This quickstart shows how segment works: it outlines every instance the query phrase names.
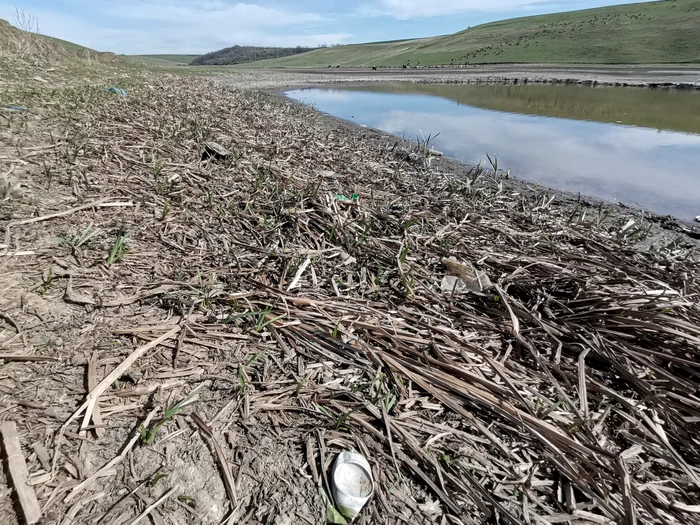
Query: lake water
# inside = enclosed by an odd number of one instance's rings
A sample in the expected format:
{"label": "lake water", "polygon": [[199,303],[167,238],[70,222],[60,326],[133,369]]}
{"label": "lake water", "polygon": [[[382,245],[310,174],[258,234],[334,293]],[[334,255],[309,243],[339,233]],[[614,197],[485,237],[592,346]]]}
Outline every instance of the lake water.
{"label": "lake water", "polygon": [[320,111],[409,139],[436,137],[431,143],[434,148],[467,163],[486,161],[486,153],[498,155],[499,168],[511,170],[514,177],[563,190],[597,197],[687,219],[700,215],[700,92],[666,91],[635,88],[601,88],[570,86],[476,86],[380,83],[376,85],[347,88],[294,90],[286,93],[292,99],[311,104]]}

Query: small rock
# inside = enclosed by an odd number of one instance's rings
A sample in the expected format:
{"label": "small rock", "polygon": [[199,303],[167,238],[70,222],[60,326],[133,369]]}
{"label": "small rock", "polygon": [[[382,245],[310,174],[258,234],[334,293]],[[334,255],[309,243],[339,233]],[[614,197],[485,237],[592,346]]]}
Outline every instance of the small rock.
{"label": "small rock", "polygon": [[29,292],[22,296],[22,305],[24,310],[28,313],[34,315],[43,321],[52,318],[50,304],[42,297],[37,294]]}
{"label": "small rock", "polygon": [[12,177],[6,178],[0,178],[0,200],[8,200],[11,198],[15,200],[21,199],[24,195],[24,190],[20,182],[16,179]]}
{"label": "small rock", "polygon": [[82,354],[77,354],[73,356],[72,356],[70,360],[71,365],[76,367],[80,366],[84,366],[87,364],[88,360],[86,356]]}
{"label": "small rock", "polygon": [[209,142],[205,144],[205,149],[202,155],[203,159],[212,158],[212,157],[218,160],[224,159],[230,157],[230,152],[220,144],[215,142]]}

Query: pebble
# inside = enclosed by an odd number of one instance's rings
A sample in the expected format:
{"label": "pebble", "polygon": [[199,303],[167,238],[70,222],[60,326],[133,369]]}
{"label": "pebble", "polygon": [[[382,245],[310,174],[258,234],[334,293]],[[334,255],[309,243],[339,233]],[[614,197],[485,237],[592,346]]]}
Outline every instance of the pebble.
{"label": "pebble", "polygon": [[0,179],[0,201],[7,200],[11,198],[17,200],[22,198],[25,193],[24,189],[21,184],[17,179],[13,178],[9,178],[5,179]]}

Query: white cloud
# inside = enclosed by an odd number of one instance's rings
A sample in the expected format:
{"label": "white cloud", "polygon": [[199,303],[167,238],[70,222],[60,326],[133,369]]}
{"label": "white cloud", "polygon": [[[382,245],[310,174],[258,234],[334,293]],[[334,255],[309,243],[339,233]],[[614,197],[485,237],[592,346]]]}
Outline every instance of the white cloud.
{"label": "white cloud", "polygon": [[372,10],[378,15],[386,15],[401,19],[432,17],[465,13],[471,11],[495,11],[499,10],[526,7],[534,2],[530,0],[443,0],[439,2],[428,2],[424,0],[376,0]]}
{"label": "white cloud", "polygon": [[[111,51],[121,54],[204,53],[234,45],[291,46],[313,46],[338,44],[347,41],[352,35],[346,33],[323,30],[324,20],[319,14],[308,12],[294,12],[270,8],[254,4],[220,0],[122,0],[118,2],[94,2],[86,0],[72,0],[70,6],[63,5],[61,9],[44,8],[30,10],[39,20],[42,33],[74,42],[102,51]],[[15,6],[0,3],[0,18],[10,18]]]}
{"label": "white cloud", "polygon": [[[373,4],[364,6],[363,11],[368,14],[391,16],[403,20],[407,19],[455,15],[471,12],[522,10],[545,6],[559,10],[565,10],[574,9],[581,6],[582,0],[442,0],[438,2],[431,2],[424,0],[374,0]],[[639,0],[621,0],[617,2],[608,2],[604,0],[599,0],[594,4],[601,5],[615,3],[629,3]],[[592,7],[590,1],[587,7]]]}
{"label": "white cloud", "polygon": [[136,2],[132,0],[106,3],[96,8],[109,15],[140,20],[166,21],[180,25],[205,25],[224,29],[229,28],[258,27],[277,27],[318,23],[324,20],[321,16],[315,13],[291,13],[254,4],[242,3],[234,3],[214,0],[176,1],[152,0],[145,2]]}

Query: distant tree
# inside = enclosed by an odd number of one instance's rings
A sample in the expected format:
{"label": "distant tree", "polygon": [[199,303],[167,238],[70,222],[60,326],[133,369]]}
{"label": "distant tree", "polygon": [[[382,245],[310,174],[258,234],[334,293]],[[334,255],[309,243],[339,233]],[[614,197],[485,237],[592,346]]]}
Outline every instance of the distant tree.
{"label": "distant tree", "polygon": [[250,46],[234,46],[200,56],[192,61],[192,65],[231,65],[261,60],[291,56],[309,52],[318,49],[298,46],[291,48],[261,47]]}

